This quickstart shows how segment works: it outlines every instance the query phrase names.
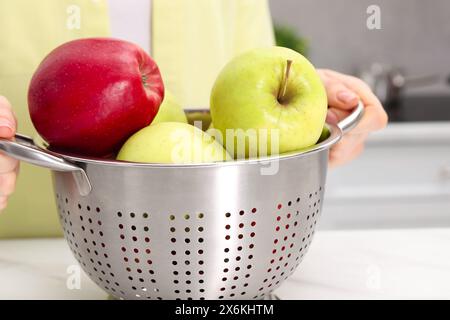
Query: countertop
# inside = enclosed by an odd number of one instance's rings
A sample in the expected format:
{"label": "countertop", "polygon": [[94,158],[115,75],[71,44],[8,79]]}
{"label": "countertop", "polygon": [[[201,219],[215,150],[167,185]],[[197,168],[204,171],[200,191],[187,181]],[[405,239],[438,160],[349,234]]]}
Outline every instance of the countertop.
{"label": "countertop", "polygon": [[[275,293],[282,299],[450,299],[450,229],[395,229],[391,230],[325,231],[318,231],[310,249],[304,260],[292,277],[285,282]],[[107,295],[83,274],[80,283],[82,288],[69,290],[66,285],[69,275],[66,270],[76,263],[63,239],[31,239],[27,240],[0,240],[0,299],[105,299]]]}

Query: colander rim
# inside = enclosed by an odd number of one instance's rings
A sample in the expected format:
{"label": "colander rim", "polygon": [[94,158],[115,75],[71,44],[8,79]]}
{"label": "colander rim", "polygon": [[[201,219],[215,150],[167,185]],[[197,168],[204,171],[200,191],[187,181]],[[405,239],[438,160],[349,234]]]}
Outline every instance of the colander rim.
{"label": "colander rim", "polygon": [[308,148],[281,154],[261,158],[243,159],[230,161],[195,163],[188,163],[184,164],[176,163],[149,163],[133,162],[111,159],[107,159],[92,157],[85,157],[63,152],[56,152],[45,147],[41,147],[48,152],[56,156],[61,157],[68,161],[75,163],[91,164],[108,166],[123,167],[156,168],[188,168],[211,167],[216,167],[253,164],[267,164],[276,161],[282,161],[304,157],[314,153],[329,149],[341,139],[343,135],[341,128],[337,125],[326,123],[326,125],[330,131],[329,137],[320,143]]}

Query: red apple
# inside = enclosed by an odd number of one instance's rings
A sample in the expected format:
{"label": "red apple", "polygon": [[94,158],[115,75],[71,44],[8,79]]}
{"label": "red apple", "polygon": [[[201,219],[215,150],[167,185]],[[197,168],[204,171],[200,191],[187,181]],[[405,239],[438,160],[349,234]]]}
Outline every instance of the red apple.
{"label": "red apple", "polygon": [[97,156],[105,156],[119,149],[129,136],[151,123],[157,113],[164,96],[164,85],[157,65],[146,52],[136,45],[125,41],[105,38],[90,38],[68,42],[56,48],[42,61],[31,80],[28,95],[28,104],[32,122],[41,136],[54,148],[84,155]]}

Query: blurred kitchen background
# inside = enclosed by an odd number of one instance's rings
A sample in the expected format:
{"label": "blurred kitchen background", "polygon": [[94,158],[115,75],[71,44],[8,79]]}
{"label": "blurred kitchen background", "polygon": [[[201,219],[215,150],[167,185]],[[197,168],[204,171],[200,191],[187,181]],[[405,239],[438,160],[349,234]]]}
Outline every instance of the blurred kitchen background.
{"label": "blurred kitchen background", "polygon": [[[375,0],[270,0],[271,9],[278,41],[304,52],[317,67],[324,67],[359,76],[368,82],[384,104],[391,119],[387,129],[371,136],[363,155],[350,165],[330,171],[325,204],[321,225],[322,229],[397,228],[424,227],[450,227],[450,0]],[[366,21],[372,22],[374,11],[367,9],[374,4],[380,9],[381,29],[369,29]]]}

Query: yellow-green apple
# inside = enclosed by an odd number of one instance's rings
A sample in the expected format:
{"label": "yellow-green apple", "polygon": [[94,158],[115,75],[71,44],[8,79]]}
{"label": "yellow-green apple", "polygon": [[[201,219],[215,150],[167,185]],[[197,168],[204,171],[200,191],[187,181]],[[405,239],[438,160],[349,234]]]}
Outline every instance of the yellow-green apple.
{"label": "yellow-green apple", "polygon": [[140,129],[150,124],[157,112],[164,95],[164,87],[158,66],[147,53],[136,45],[125,41],[106,38],[89,38],[70,41],[58,47],[48,54],[38,67],[31,80],[28,93],[29,112],[33,123],[40,135],[49,143],[51,147],[85,155],[102,156],[116,152],[127,138]]}
{"label": "yellow-green apple", "polygon": [[135,162],[156,163],[203,163],[230,160],[231,158],[224,148],[215,139],[198,128],[188,124],[176,122],[161,122],[142,129],[130,137],[122,147],[117,157],[118,160]]}
{"label": "yellow-green apple", "polygon": [[[269,47],[251,50],[235,58],[226,65],[219,75],[213,87],[210,101],[212,120],[215,128],[222,132],[226,148],[238,158],[249,156],[250,135],[247,130],[258,130],[256,149],[257,156],[293,151],[314,145],[318,140],[324,126],[327,110],[327,97],[325,89],[313,65],[304,57],[295,51],[281,47]],[[229,133],[227,138],[227,129],[243,132],[245,137],[245,147],[239,151],[239,139]],[[266,134],[268,140],[262,140],[260,134]],[[260,149],[263,144],[266,150]],[[277,138],[276,144],[273,137]]]}
{"label": "yellow-green apple", "polygon": [[163,122],[176,122],[187,123],[186,115],[181,105],[173,95],[166,89],[165,92],[163,101],[155,118],[153,119],[152,124]]}

